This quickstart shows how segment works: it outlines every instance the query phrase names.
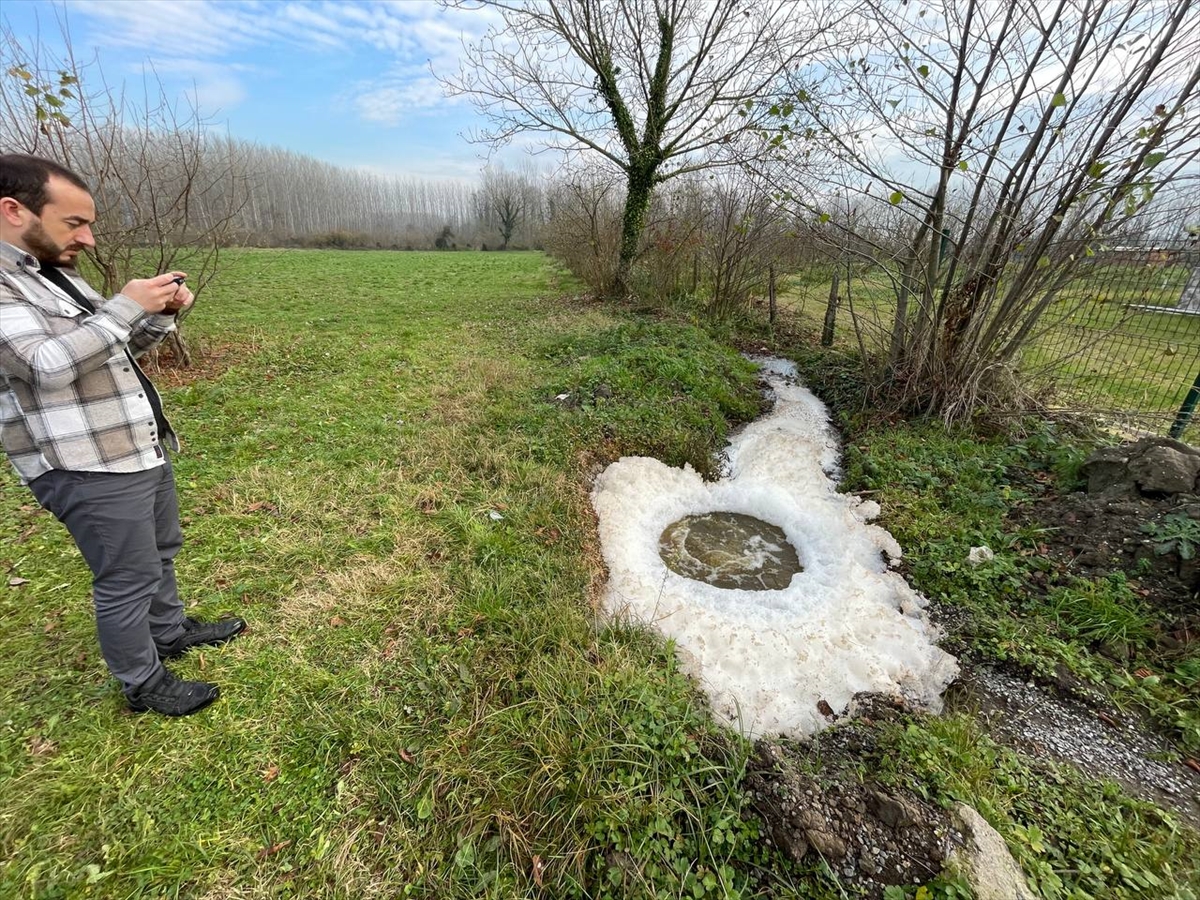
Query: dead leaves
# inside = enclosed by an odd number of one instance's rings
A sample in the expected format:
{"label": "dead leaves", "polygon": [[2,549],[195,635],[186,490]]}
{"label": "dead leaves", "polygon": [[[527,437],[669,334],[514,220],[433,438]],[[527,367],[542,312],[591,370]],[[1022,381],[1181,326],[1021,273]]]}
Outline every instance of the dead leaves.
{"label": "dead leaves", "polygon": [[29,739],[27,743],[27,749],[30,755],[36,757],[54,757],[58,752],[58,747],[55,741],[36,735]]}
{"label": "dead leaves", "polygon": [[279,852],[292,844],[292,840],[288,839],[268,846],[261,849],[256,856],[256,860],[261,861]]}
{"label": "dead leaves", "polygon": [[539,888],[543,887],[543,876],[545,865],[543,859],[538,855],[532,856],[532,877],[537,887]]}
{"label": "dead leaves", "polygon": [[261,775],[263,782],[268,783],[272,782],[278,778],[280,774],[280,768],[278,765],[272,764],[262,771]]}
{"label": "dead leaves", "polygon": [[557,544],[561,539],[561,533],[558,528],[551,526],[543,526],[535,529],[534,534],[544,546],[552,546]]}

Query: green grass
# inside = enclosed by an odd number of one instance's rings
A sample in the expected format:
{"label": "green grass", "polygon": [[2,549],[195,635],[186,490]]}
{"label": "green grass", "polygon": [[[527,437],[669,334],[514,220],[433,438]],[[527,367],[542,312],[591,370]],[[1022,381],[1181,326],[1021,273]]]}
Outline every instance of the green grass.
{"label": "green grass", "polygon": [[[648,453],[704,469],[732,423],[757,413],[758,397],[749,364],[693,326],[647,323],[616,312],[555,302],[570,284],[539,254],[233,253],[224,276],[199,302],[187,328],[194,346],[230,363],[224,371],[165,391],[167,408],[186,445],[176,464],[187,541],[176,569],[193,611],[245,615],[249,633],[226,648],[191,655],[176,671],[220,683],[224,696],[210,711],[179,721],[129,716],[96,651],[85,568],[65,533],[6,472],[0,480],[0,573],[28,583],[2,588],[0,772],[0,897],[475,897],[790,896],[774,877],[755,825],[742,821],[738,780],[748,748],[716,727],[662,642],[632,629],[597,627],[592,605],[603,576],[585,483],[589,470],[623,453]],[[553,402],[561,392],[581,397],[579,406]]]}
{"label": "green grass", "polygon": [[[196,612],[243,614],[252,627],[237,643],[189,656],[176,671],[221,683],[222,701],[198,717],[175,721],[127,715],[96,649],[85,568],[65,533],[6,472],[0,478],[0,860],[0,896],[119,898],[383,897],[840,898],[845,893],[822,863],[796,869],[770,851],[739,787],[749,746],[714,723],[668,646],[652,634],[598,622],[594,606],[604,577],[587,490],[588,476],[621,454],[647,454],[707,471],[732,426],[759,411],[751,369],[727,342],[696,326],[561,298],[579,288],[538,254],[239,251],[187,324],[205,375],[186,384],[163,372],[167,408],[186,445],[176,464],[187,541],[177,563],[182,590]],[[847,460],[853,486],[875,488],[908,555],[917,586],[977,612],[966,640],[980,653],[993,645],[1038,667],[1065,658],[1103,680],[1124,677],[1088,651],[1088,641],[1119,628],[1131,643],[1153,622],[1126,602],[1120,585],[1081,586],[1022,609],[1025,534],[1004,541],[1000,514],[1021,492],[1004,486],[1006,472],[1051,461],[1069,470],[1072,450],[1051,435],[1014,443],[903,425],[855,434]],[[1084,898],[1122,876],[1082,869],[1102,849],[1138,876],[1165,861],[1200,857],[1194,834],[1093,783],[1038,783],[1040,768],[1013,754],[992,778],[994,750],[961,720],[923,719],[916,733],[880,730],[897,777],[938,798],[973,797],[1018,851],[1031,826],[1052,834],[1057,816],[1070,820],[1051,871]],[[1169,676],[1152,687],[1129,676],[1128,700],[1182,718],[1165,726],[1184,731],[1195,719],[1194,703]],[[970,572],[957,565],[971,543],[992,542],[998,565]],[[847,391],[854,381],[825,362],[816,369]],[[1039,860],[1024,853],[1027,870],[1041,879]]]}

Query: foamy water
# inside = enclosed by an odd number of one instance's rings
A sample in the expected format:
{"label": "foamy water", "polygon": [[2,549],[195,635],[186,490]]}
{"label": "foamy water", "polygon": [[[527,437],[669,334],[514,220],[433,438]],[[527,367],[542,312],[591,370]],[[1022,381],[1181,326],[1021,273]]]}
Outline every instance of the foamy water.
{"label": "foamy water", "polygon": [[[935,633],[922,612],[927,602],[888,566],[900,558],[900,546],[886,530],[869,523],[880,512],[877,504],[836,492],[837,441],[823,403],[796,381],[794,366],[783,360],[758,360],[778,400],[772,412],[744,429],[727,447],[727,476],[707,484],[694,470],[671,468],[652,458],[626,457],[609,466],[598,479],[591,495],[610,578],[604,601],[607,612],[653,625],[674,642],[686,667],[708,693],[717,714],[751,734],[810,735],[829,723],[816,706],[822,700],[843,713],[855,693],[866,691],[900,695],[925,708],[940,709],[940,694],[957,673],[957,661],[934,644]],[[784,590],[757,591],[720,588],[670,572],[659,555],[659,537],[667,526],[683,517],[715,511],[742,513],[779,526],[796,550],[803,568]]]}

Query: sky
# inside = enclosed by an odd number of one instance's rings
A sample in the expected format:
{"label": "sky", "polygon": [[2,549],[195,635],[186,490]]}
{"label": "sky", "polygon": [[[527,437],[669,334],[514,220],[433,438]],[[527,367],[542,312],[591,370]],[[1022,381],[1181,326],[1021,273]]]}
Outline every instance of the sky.
{"label": "sky", "polygon": [[[151,66],[171,95],[193,95],[205,117],[234,137],[282,147],[340,165],[386,174],[434,179],[475,180],[487,154],[487,147],[469,142],[466,136],[484,123],[466,98],[447,98],[431,72],[458,73],[462,41],[479,37],[493,19],[487,10],[445,10],[427,0],[0,0],[0,19],[24,46],[39,43],[57,53],[64,45],[60,21],[66,23],[77,60],[98,60],[107,82],[140,85],[146,66]],[[509,147],[497,159],[511,164],[529,156],[525,148]]]}

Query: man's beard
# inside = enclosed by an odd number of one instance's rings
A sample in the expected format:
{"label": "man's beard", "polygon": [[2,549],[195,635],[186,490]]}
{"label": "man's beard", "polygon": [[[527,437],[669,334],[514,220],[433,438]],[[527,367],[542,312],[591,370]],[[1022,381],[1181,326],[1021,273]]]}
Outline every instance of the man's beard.
{"label": "man's beard", "polygon": [[22,236],[23,241],[30,252],[40,263],[58,266],[62,265],[73,266],[77,252],[83,250],[83,245],[73,244],[62,246],[55,244],[46,233],[40,221],[36,221],[30,225]]}

